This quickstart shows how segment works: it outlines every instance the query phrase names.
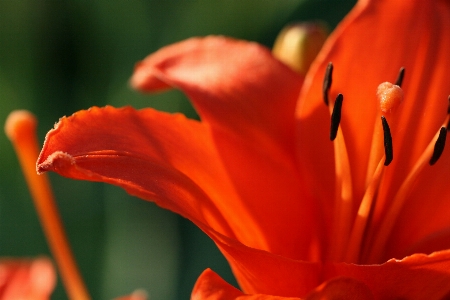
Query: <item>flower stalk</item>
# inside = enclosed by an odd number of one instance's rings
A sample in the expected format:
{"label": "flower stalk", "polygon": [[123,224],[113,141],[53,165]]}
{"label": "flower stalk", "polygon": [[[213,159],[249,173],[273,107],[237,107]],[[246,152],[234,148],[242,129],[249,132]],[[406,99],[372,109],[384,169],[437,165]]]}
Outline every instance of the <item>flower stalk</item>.
{"label": "flower stalk", "polygon": [[36,210],[49,246],[58,266],[68,297],[71,299],[81,300],[90,299],[89,295],[79,271],[67,240],[59,214],[51,189],[48,178],[45,174],[41,175],[37,175],[36,168],[36,161],[38,157],[39,150],[37,141],[36,126],[37,122],[35,117],[27,111],[15,111],[10,114],[5,125],[5,130],[6,134],[11,141],[14,147],[35,205]]}

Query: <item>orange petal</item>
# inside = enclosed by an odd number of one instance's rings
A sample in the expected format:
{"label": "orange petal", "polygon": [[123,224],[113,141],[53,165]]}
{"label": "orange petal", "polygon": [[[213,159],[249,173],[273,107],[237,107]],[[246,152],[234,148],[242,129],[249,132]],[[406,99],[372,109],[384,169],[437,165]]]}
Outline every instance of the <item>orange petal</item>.
{"label": "orange petal", "polygon": [[303,297],[320,284],[322,264],[306,261],[294,260],[274,254],[245,246],[232,239],[210,230],[209,234],[213,239],[227,258],[238,281],[240,286],[245,293],[252,294],[257,294],[274,295],[282,297]]}
{"label": "orange petal", "polygon": [[268,295],[257,294],[251,295],[245,295],[240,291],[226,282],[218,275],[210,269],[206,269],[200,276],[197,281],[195,285],[191,296],[191,300],[296,300],[300,300],[300,298],[283,297]]}
{"label": "orange petal", "polygon": [[191,296],[191,300],[228,300],[235,299],[243,294],[243,293],[223,280],[222,278],[210,269],[206,269],[200,276],[197,280],[195,285]]}
{"label": "orange petal", "polygon": [[[48,133],[38,161],[38,172],[52,170],[70,178],[105,182],[120,186],[132,194],[144,199],[154,201],[159,205],[182,215],[191,220],[198,225],[205,224],[226,235],[237,238],[255,247],[264,247],[265,241],[261,232],[236,194],[226,173],[212,141],[208,127],[196,121],[190,120],[179,114],[172,115],[147,109],[137,111],[129,107],[117,109],[111,107],[99,108],[94,107],[87,111],[81,111],[68,118],[62,118],[55,128]],[[242,219],[246,220],[246,227],[242,228]]]}
{"label": "orange petal", "polygon": [[385,259],[394,257],[399,258],[419,252],[429,254],[434,251],[450,249],[450,237],[448,232],[450,225],[450,214],[449,207],[450,191],[448,181],[450,174],[450,148],[448,144],[439,161],[433,166],[427,166],[423,172],[417,180],[416,185],[410,193],[407,203],[403,208],[393,228],[391,236],[386,245],[385,255]]}
{"label": "orange petal", "polygon": [[215,130],[223,130],[232,132],[248,142],[257,145],[273,144],[289,153],[293,152],[294,116],[295,105],[302,83],[302,78],[282,63],[273,57],[270,50],[258,44],[224,37],[209,36],[204,38],[193,38],[163,48],[136,65],[135,71],[131,80],[132,86],[144,92],[156,91],[164,87],[174,87],[180,89],[190,98],[204,122],[211,124]]}
{"label": "orange petal", "polygon": [[[255,43],[234,40],[229,38],[211,36],[204,38],[193,38],[164,48],[148,57],[137,66],[131,82],[134,87],[144,91],[153,91],[170,86],[178,88],[188,95],[201,116],[202,122],[211,125],[213,138],[227,172],[244,204],[253,214],[268,239],[266,250],[293,258],[312,259],[311,249],[307,246],[316,232],[322,231],[315,217],[318,212],[307,185],[302,184],[303,180],[297,170],[294,154],[295,148],[294,108],[302,82],[302,78],[272,56],[269,50]],[[315,253],[313,257],[317,258],[321,254]],[[296,238],[292,239],[294,233]]]}
{"label": "orange petal", "polygon": [[[187,158],[183,164],[190,164],[192,169],[183,168],[184,180],[193,179],[200,189],[208,189],[208,185],[219,186],[225,176],[229,186],[224,185],[221,192],[216,191],[207,195],[219,206],[217,214],[224,214],[232,225],[234,232],[240,232],[239,240],[245,244],[293,258],[318,259],[321,254],[310,248],[311,241],[321,229],[315,217],[318,213],[308,186],[301,184],[302,179],[297,169],[294,156],[294,108],[302,79],[287,67],[272,57],[270,51],[256,44],[216,37],[192,39],[162,49],[138,65],[132,80],[133,85],[145,90],[157,89],[168,84],[181,88],[192,100],[200,113],[203,124],[208,125],[208,139],[207,143],[213,150],[202,150],[203,138],[193,139],[188,138],[197,134],[195,129],[176,132],[185,143],[198,144],[170,148],[174,156],[179,157],[179,149],[194,147],[192,156],[203,162],[197,164]],[[222,176],[206,184],[195,178],[195,173],[208,162],[210,173],[221,172]],[[165,189],[172,188],[168,185],[155,188],[153,183],[145,187],[154,191],[145,198],[157,198],[156,193],[166,193]],[[136,132],[141,131],[152,149],[152,129],[141,130],[137,127]],[[200,158],[205,151],[214,151],[215,156],[204,161]],[[158,163],[161,167],[159,173],[166,173],[167,162],[162,157]],[[122,129],[117,134],[117,139],[123,139],[121,135],[129,135],[128,130]],[[175,211],[182,211],[165,202],[158,204]],[[54,148],[46,156],[56,151],[65,151],[72,155],[72,151]],[[83,144],[89,139],[83,129],[86,140],[79,138]],[[237,226],[238,222],[254,225]],[[139,140],[135,147],[143,147]],[[177,194],[179,202],[184,195]],[[170,121],[163,125],[171,128]],[[114,167],[126,170],[119,164]],[[246,212],[238,215],[231,212]],[[222,233],[227,230],[216,229]],[[161,143],[168,143],[161,138]],[[111,174],[105,177],[115,177]],[[49,139],[54,139],[54,134]],[[136,150],[126,149],[131,152]]]}
{"label": "orange petal", "polygon": [[299,121],[299,136],[300,146],[309,145],[300,149],[300,155],[307,163],[307,171],[319,178],[322,186],[333,186],[333,169],[328,165],[332,146],[324,140],[328,134],[329,118],[321,96],[322,81],[327,63],[331,60],[335,66],[331,91],[331,97],[335,97],[337,93],[343,93],[345,99],[342,114],[341,127],[345,135],[353,174],[354,194],[360,200],[363,193],[365,176],[373,129],[378,108],[375,94],[377,86],[383,81],[394,81],[401,66],[406,67],[406,74],[403,86],[405,94],[404,100],[398,111],[398,125],[393,134],[395,156],[393,163],[387,168],[386,177],[391,193],[397,189],[400,183],[439,127],[445,116],[447,107],[447,96],[450,92],[446,78],[450,65],[450,40],[442,37],[450,35],[450,9],[448,1],[377,1],[360,1],[354,9],[344,20],[330,37],[305,80],[297,111]]}
{"label": "orange petal", "polygon": [[330,300],[347,299],[370,300],[374,299],[372,293],[368,287],[363,283],[355,279],[347,277],[339,277],[328,281],[323,284],[319,287],[313,292],[306,297],[306,300]]}
{"label": "orange petal", "polygon": [[[270,260],[268,265],[259,263],[268,256],[279,257],[273,254],[260,255],[260,249],[269,250],[318,258],[314,252],[320,247],[318,238],[312,241],[314,230],[310,222],[312,216],[301,217],[312,213],[306,209],[301,210],[302,200],[294,178],[284,178],[285,174],[271,172],[262,161],[254,176],[274,179],[265,186],[253,186],[256,197],[242,198],[238,195],[213,141],[209,126],[186,118],[180,115],[171,115],[148,109],[138,111],[128,107],[119,109],[108,107],[81,111],[70,117],[61,119],[56,128],[48,133],[38,161],[39,172],[51,170],[71,178],[105,182],[120,186],[132,194],[147,200],[153,200],[159,205],[182,215],[191,220],[212,237],[222,250],[226,251],[229,259],[236,262],[245,273],[237,275],[241,282],[250,280],[245,287],[251,290],[258,290],[255,286],[275,290],[270,286],[271,276],[265,276],[253,283],[250,279],[264,274],[272,275],[268,268],[280,269],[277,276],[283,277],[290,273],[289,260],[285,260],[281,268],[277,260]],[[273,200],[265,206],[263,201],[270,201],[259,193],[286,183],[286,190],[269,191]],[[310,282],[305,293],[317,285],[317,279],[311,275],[310,268],[306,268]],[[275,282],[277,291],[289,285],[289,281],[281,284]],[[243,167],[248,161],[238,161]],[[303,236],[311,238],[302,243]],[[241,185],[250,180],[243,178]],[[297,273],[305,271],[299,267]],[[228,240],[224,245],[222,239]],[[256,165],[257,159],[253,158]]]}
{"label": "orange petal", "polygon": [[375,299],[446,299],[450,294],[450,250],[436,252],[430,255],[415,254],[402,260],[391,260],[381,265],[359,265],[340,263],[326,266],[325,277],[330,278],[337,276],[351,277],[365,284],[373,294]]}

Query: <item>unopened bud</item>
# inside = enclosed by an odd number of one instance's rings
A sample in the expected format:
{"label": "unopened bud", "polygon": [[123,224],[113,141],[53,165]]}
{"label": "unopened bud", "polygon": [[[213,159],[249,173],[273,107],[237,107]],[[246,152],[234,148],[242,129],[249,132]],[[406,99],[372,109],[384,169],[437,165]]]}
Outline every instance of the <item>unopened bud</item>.
{"label": "unopened bud", "polygon": [[307,23],[297,23],[286,26],[279,34],[274,44],[272,51],[275,57],[292,68],[295,71],[303,75],[306,74],[311,64],[321,49],[328,35],[328,31],[323,23],[315,23],[309,22]]}

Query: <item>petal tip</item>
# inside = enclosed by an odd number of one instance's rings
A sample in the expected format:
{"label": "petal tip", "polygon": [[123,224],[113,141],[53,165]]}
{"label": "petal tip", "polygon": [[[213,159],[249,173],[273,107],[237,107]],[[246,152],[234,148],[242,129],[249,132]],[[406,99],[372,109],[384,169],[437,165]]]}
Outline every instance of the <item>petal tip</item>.
{"label": "petal tip", "polygon": [[37,165],[37,174],[41,174],[47,171],[54,171],[60,173],[64,173],[63,170],[66,170],[74,165],[75,165],[75,159],[69,154],[65,152],[60,151],[56,151],[48,156],[44,161],[40,155]]}

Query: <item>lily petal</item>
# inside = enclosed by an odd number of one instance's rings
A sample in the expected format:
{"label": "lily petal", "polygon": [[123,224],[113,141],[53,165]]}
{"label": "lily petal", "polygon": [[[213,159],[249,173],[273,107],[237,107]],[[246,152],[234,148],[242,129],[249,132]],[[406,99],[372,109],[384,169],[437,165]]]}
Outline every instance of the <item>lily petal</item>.
{"label": "lily petal", "polygon": [[217,274],[211,270],[207,268],[200,276],[197,280],[195,285],[191,296],[191,300],[302,300],[299,298],[283,297],[277,296],[257,294],[250,295],[246,295],[237,289],[226,282]]}
{"label": "lily petal", "polygon": [[[237,238],[255,247],[264,247],[265,241],[256,225],[235,194],[218,156],[210,135],[210,129],[197,121],[189,120],[180,114],[172,115],[148,109],[138,111],[129,107],[118,109],[107,107],[81,111],[68,118],[62,118],[53,130],[48,133],[38,161],[38,172],[53,170],[64,176],[78,179],[107,182],[122,187],[131,194],[145,199],[154,201],[159,205],[182,215],[191,220],[198,225],[205,224],[226,235]],[[248,227],[244,231],[240,225],[240,218],[246,218]]]}
{"label": "lily petal", "polygon": [[398,260],[392,259],[381,265],[359,265],[340,263],[325,266],[326,278],[332,278],[336,276],[351,277],[365,284],[372,292],[375,299],[446,299],[450,294],[450,287],[448,283],[450,279],[450,250],[447,250],[434,253],[430,255],[417,254],[407,257],[402,260]]}
{"label": "lily petal", "polygon": [[353,278],[345,277],[339,277],[330,280],[324,283],[320,286],[313,292],[307,296],[306,300],[327,300],[350,299],[367,300],[371,300],[375,298],[369,288],[363,283]]}
{"label": "lily petal", "polygon": [[224,300],[235,299],[238,297],[243,295],[243,293],[223,280],[221,277],[211,270],[207,268],[200,276],[197,280],[192,292],[191,300],[209,300],[207,299],[216,300]]}
{"label": "lily petal", "polygon": [[[264,206],[260,209],[261,215],[248,209],[245,204],[235,193],[212,138],[209,126],[196,121],[190,120],[181,115],[171,115],[150,109],[136,110],[129,107],[118,109],[108,107],[104,108],[92,108],[88,111],[81,111],[68,118],[62,118],[53,130],[48,133],[38,161],[38,172],[53,170],[64,176],[76,179],[107,182],[122,187],[130,193],[144,199],[155,201],[158,205],[171,210],[191,220],[211,237],[230,261],[244,290],[251,292],[272,292],[268,294],[286,295],[305,294],[318,284],[318,264],[299,262],[294,271],[291,267],[292,260],[259,249],[277,248],[271,244],[278,237],[267,235],[266,231],[274,230],[263,226],[289,226],[298,227],[304,220],[295,218],[280,220],[285,223],[265,224],[263,212],[270,217]],[[283,245],[293,243],[291,250],[301,247],[309,252],[319,247],[316,240],[307,243],[307,247],[300,243],[298,239],[286,239],[279,242]],[[299,285],[284,279],[287,273],[306,284]],[[291,228],[285,227],[285,234],[292,235]],[[295,205],[283,208],[287,211]]]}
{"label": "lily petal", "polygon": [[[314,215],[319,213],[307,185],[298,184],[303,181],[295,166],[295,127],[294,110],[303,79],[282,63],[273,57],[270,51],[258,44],[221,37],[210,36],[205,38],[193,38],[161,49],[138,64],[131,80],[133,86],[143,91],[155,91],[163,87],[173,87],[181,89],[191,100],[199,113],[203,122],[211,126],[214,140],[224,165],[241,199],[246,199],[244,204],[261,224],[266,235],[270,238],[268,248],[262,248],[271,252],[293,258],[311,259],[311,250],[303,246],[310,242],[313,235],[313,230],[322,231]],[[292,232],[295,232],[296,240],[292,239]]]}
{"label": "lily petal", "polygon": [[449,223],[450,217],[449,203],[450,193],[448,183],[445,179],[450,177],[450,147],[447,147],[437,165],[432,166],[427,166],[418,179],[416,185],[410,193],[407,204],[402,210],[393,228],[391,237],[387,243],[384,258],[393,257],[399,258],[416,253],[424,253],[428,254],[439,250],[450,249]]}
{"label": "lily petal", "polygon": [[261,294],[274,295],[284,297],[293,297],[304,296],[321,283],[322,267],[321,263],[308,261],[294,260],[268,252],[245,246],[232,239],[214,232],[210,231],[211,236],[226,257],[229,262],[242,290],[249,294]]}
{"label": "lily petal", "polygon": [[246,140],[259,146],[280,146],[288,153],[292,153],[293,149],[294,121],[293,116],[297,98],[302,84],[302,78],[282,63],[273,57],[270,50],[258,44],[224,37],[211,36],[203,38],[192,38],[163,48],[149,56],[144,60],[137,64],[131,81],[132,87],[145,92],[152,92],[169,87],[181,89],[192,101],[203,122],[210,123],[215,130],[229,131],[242,137]]}
{"label": "lily petal", "polygon": [[[193,152],[197,153],[214,152],[215,167],[230,184],[223,187],[223,191],[209,194],[220,207],[216,212],[228,211],[227,216],[245,225],[246,238],[238,238],[244,244],[292,258],[317,260],[321,255],[304,246],[310,244],[314,236],[320,235],[319,212],[314,203],[308,186],[299,184],[302,180],[294,161],[294,108],[302,81],[301,77],[273,57],[269,50],[256,44],[219,37],[209,37],[188,40],[165,48],[150,56],[138,66],[132,80],[134,86],[144,90],[156,90],[170,85],[181,89],[190,97],[200,114],[203,124],[207,125],[210,131],[207,144],[212,149],[200,150],[202,141],[186,138],[197,134],[194,129],[185,131],[183,140],[187,143],[199,143]],[[84,138],[78,138],[70,132],[71,144],[60,148],[46,149],[40,164],[55,151],[64,151],[73,156],[77,153],[76,143],[87,143],[89,132],[83,132]],[[155,197],[165,189],[147,181],[145,188],[154,190],[146,198]],[[151,149],[152,132],[147,125],[146,131],[138,128],[149,142]],[[167,163],[160,159],[158,172],[164,173]],[[180,213],[180,209],[160,201],[160,205]],[[113,150],[113,144],[99,147],[94,151]],[[66,143],[68,138],[53,134],[46,140],[63,139]],[[191,164],[192,169],[201,169],[204,164]],[[193,171],[182,171],[190,179]],[[123,172],[129,172],[121,165],[116,165]],[[143,148],[141,141],[135,143],[138,147]],[[128,135],[130,131],[122,130],[122,134]],[[195,180],[199,187],[206,185]],[[104,175],[115,178],[119,174]],[[129,126],[118,117],[123,126]],[[191,154],[200,159],[201,154]],[[183,213],[190,219],[197,218]],[[254,223],[247,229],[247,222]],[[227,230],[217,229],[221,234]],[[220,183],[210,181],[213,186]],[[164,126],[171,126],[167,120]],[[162,138],[158,143],[165,143]],[[177,195],[179,202],[182,197]],[[182,135],[180,130],[177,135]]]}

